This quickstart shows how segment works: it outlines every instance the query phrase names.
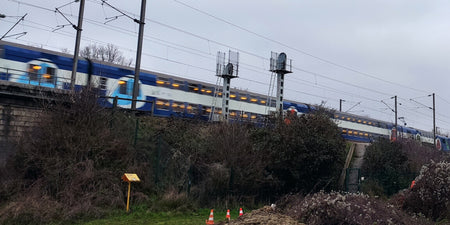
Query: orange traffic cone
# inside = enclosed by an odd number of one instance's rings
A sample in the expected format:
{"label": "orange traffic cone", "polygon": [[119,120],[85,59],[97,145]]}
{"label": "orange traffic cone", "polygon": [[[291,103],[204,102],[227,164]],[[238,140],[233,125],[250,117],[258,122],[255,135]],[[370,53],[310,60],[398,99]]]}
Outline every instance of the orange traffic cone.
{"label": "orange traffic cone", "polygon": [[213,209],[211,209],[210,215],[208,220],[206,220],[206,224],[214,224],[214,222]]}
{"label": "orange traffic cone", "polygon": [[230,219],[230,211],[228,208],[226,216],[226,219],[229,223]]}
{"label": "orange traffic cone", "polygon": [[243,215],[243,211],[241,207],[239,213],[239,216],[242,216]]}

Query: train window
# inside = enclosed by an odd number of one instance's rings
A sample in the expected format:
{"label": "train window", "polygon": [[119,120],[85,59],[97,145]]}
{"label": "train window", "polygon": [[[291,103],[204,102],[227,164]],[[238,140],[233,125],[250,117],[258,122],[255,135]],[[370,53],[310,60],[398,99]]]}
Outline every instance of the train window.
{"label": "train window", "polygon": [[354,122],[357,120],[354,118],[351,120]]}
{"label": "train window", "polygon": [[248,114],[243,112],[241,112],[240,115],[240,117],[244,118],[248,118]]}
{"label": "train window", "polygon": [[221,108],[219,108],[215,107],[214,109],[214,113],[217,114],[221,114],[222,112]]}
{"label": "train window", "polygon": [[260,100],[260,104],[265,105],[266,105],[267,101],[265,100]]}
{"label": "train window", "polygon": [[357,122],[360,123],[363,121],[359,119],[358,120]]}
{"label": "train window", "polygon": [[127,81],[120,80],[118,83],[119,85],[119,93],[122,94],[127,94]]}
{"label": "train window", "polygon": [[[120,80],[118,81],[119,87],[119,92],[120,94],[129,95],[131,96],[133,92],[133,80],[126,81]],[[138,89],[140,88],[139,86]]]}
{"label": "train window", "polygon": [[196,92],[196,94],[199,90],[198,86],[196,85],[198,84],[188,84],[188,88],[189,92]]}
{"label": "train window", "polygon": [[257,118],[257,115],[253,114],[251,114],[250,118],[253,120]]}
{"label": "train window", "polygon": [[363,121],[363,124],[367,124],[367,121]]}
{"label": "train window", "polygon": [[364,133],[364,136],[367,137],[370,135],[368,133]]}
{"label": "train window", "polygon": [[339,118],[339,115],[336,115],[333,117],[338,118]]}
{"label": "train window", "polygon": [[191,114],[197,114],[197,106],[195,105],[188,104],[186,108],[188,113]]}
{"label": "train window", "polygon": [[345,118],[345,116],[343,116],[340,118],[344,120]]}
{"label": "train window", "polygon": [[235,92],[231,92],[230,97],[230,98],[234,98],[233,99],[237,97],[236,93]]}
{"label": "train window", "polygon": [[350,121],[352,119],[349,117],[347,117],[347,120]]}
{"label": "train window", "polygon": [[246,96],[241,96],[240,99],[242,101],[247,101],[248,99],[248,97]]}
{"label": "train window", "polygon": [[156,83],[158,86],[166,86],[170,85],[170,83],[167,78],[158,77]]}
{"label": "train window", "polygon": [[351,131],[350,129],[348,132],[349,135],[352,135],[353,133],[352,129]]}
{"label": "train window", "polygon": [[47,73],[43,75],[44,80],[43,81],[48,83],[52,83],[52,85],[55,81],[55,68],[47,67],[46,72]]}
{"label": "train window", "polygon": [[172,110],[175,112],[184,112],[185,106],[184,108],[184,103],[180,102],[173,102],[172,105]]}
{"label": "train window", "polygon": [[233,117],[237,116],[237,113],[235,111],[231,111],[229,115]]}
{"label": "train window", "polygon": [[106,90],[107,78],[104,77],[100,77],[100,81],[99,88],[102,90]]}
{"label": "train window", "polygon": [[343,128],[342,133],[347,133],[347,131],[348,130],[344,129]]}
{"label": "train window", "polygon": [[370,121],[369,120],[368,125],[372,125],[372,122]]}
{"label": "train window", "polygon": [[210,87],[203,87],[201,90],[202,94],[211,95],[213,95],[213,92],[214,88]]}
{"label": "train window", "polygon": [[170,101],[168,100],[158,99],[155,104],[156,104],[156,108],[160,110],[169,110],[169,109],[171,105]]}
{"label": "train window", "polygon": [[202,109],[201,113],[202,115],[206,115],[210,113],[207,112],[207,107],[206,106],[202,106],[202,107],[201,111]]}
{"label": "train window", "polygon": [[158,109],[162,109],[163,108],[165,103],[163,102],[165,101],[157,100],[155,104],[156,104],[156,108]]}
{"label": "train window", "polygon": [[249,96],[250,100],[250,102],[254,103],[258,102],[258,100],[256,96]]}
{"label": "train window", "polygon": [[172,84],[172,86],[174,89],[178,89],[183,86],[183,82],[182,81],[174,80]]}
{"label": "train window", "polygon": [[355,134],[353,135],[358,135],[358,132],[356,131],[352,132]]}
{"label": "train window", "polygon": [[41,66],[33,64],[29,64],[28,72],[29,80],[32,81],[38,81],[38,72],[41,68]]}

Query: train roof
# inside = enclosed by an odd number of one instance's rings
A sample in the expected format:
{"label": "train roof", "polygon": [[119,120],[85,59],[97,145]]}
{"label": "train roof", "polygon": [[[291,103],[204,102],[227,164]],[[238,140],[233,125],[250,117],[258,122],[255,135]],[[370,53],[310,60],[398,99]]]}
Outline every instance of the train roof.
{"label": "train roof", "polygon": [[[0,51],[0,56],[3,56],[1,52],[5,48],[2,46],[11,46],[23,49],[55,55],[65,57],[72,59],[74,55],[61,52],[46,49],[37,47],[31,46],[10,42],[0,40]],[[215,84],[199,81],[174,75],[170,75],[163,73],[142,69],[140,70],[141,78],[149,75],[153,75],[161,78],[178,80],[183,81],[190,83],[201,84],[199,85],[213,87],[216,85]],[[117,68],[132,71],[134,75],[134,67],[117,64],[112,63],[95,59],[90,59],[91,62],[97,64],[109,67]],[[238,92],[244,94],[254,95],[261,96],[268,96],[263,94],[252,92],[238,88],[232,87],[232,92]],[[79,61],[86,61],[86,58],[80,56]],[[211,76],[216,76],[212,74]]]}

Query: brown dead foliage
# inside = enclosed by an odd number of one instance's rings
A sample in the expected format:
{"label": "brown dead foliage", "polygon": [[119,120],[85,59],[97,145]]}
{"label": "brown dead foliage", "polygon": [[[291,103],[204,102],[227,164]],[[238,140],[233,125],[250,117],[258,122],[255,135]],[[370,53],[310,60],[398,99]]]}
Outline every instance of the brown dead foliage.
{"label": "brown dead foliage", "polygon": [[300,225],[302,224],[291,217],[280,213],[275,210],[269,206],[266,206],[262,208],[252,211],[241,216],[236,219],[229,222],[223,222],[217,223],[223,225],[227,224],[232,225]]}
{"label": "brown dead foliage", "polygon": [[382,200],[367,196],[369,195],[332,192],[330,193],[319,192],[305,197],[299,195],[289,196],[279,203],[283,213],[297,220],[305,223],[309,225],[342,224],[364,225],[381,224],[393,224],[416,225],[433,224],[422,218],[415,218],[411,216]]}

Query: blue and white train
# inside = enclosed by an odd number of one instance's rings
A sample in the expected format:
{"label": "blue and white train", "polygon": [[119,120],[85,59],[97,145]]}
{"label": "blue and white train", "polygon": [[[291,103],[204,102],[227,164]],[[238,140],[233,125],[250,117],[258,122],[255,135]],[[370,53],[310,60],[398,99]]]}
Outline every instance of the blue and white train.
{"label": "blue and white train", "polygon": [[[221,114],[221,90],[216,90],[213,84],[206,83],[149,71],[140,71],[139,92],[136,108],[142,111],[148,111],[157,116],[172,116],[209,118],[213,109],[216,115]],[[8,42],[0,41],[0,80],[19,83],[59,89],[70,89],[70,85],[72,65],[72,55],[47,50]],[[113,104],[113,97],[118,97],[117,106],[130,109],[131,103],[132,93],[134,82],[134,72],[133,68],[92,60],[80,59],[78,65],[78,69],[76,77],[75,90],[89,84],[101,90],[108,98],[105,105],[111,107]],[[348,113],[336,112],[333,119],[342,131],[342,136],[348,140],[364,142],[369,142],[380,136],[391,138],[393,132],[394,124]],[[268,113],[275,111],[275,100],[263,95],[240,90],[232,89],[229,102],[230,118],[258,122],[263,121]],[[398,126],[397,137],[410,138],[426,143],[434,144],[433,133],[423,131],[408,127]],[[300,114],[312,112],[316,107],[302,103],[286,100],[283,106],[284,110],[293,110]],[[436,136],[436,147],[441,150],[450,152],[450,138],[442,136]]]}

